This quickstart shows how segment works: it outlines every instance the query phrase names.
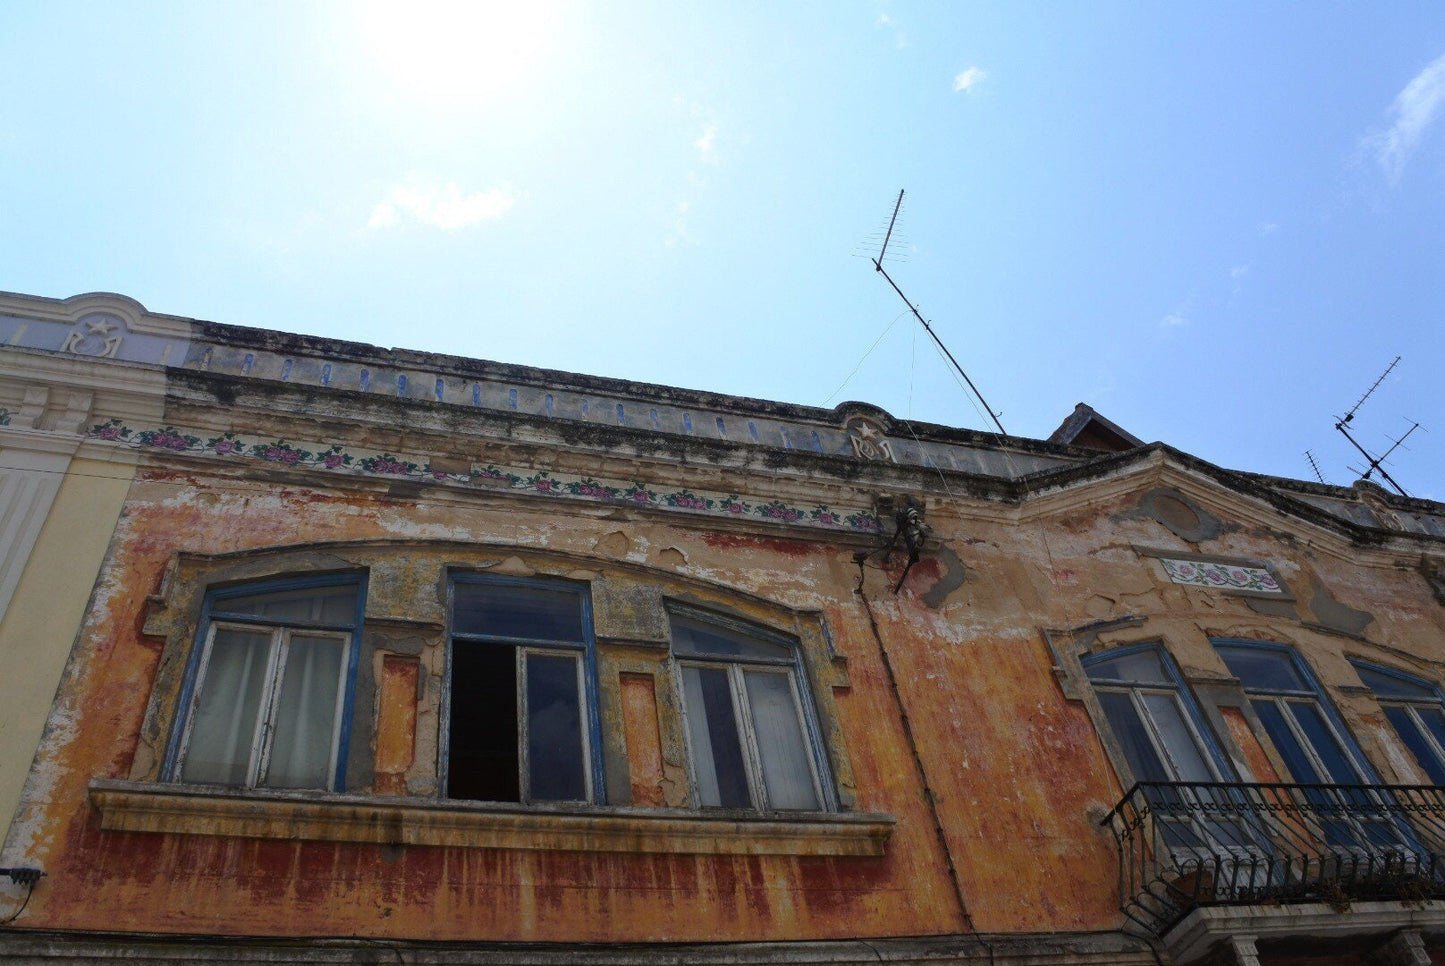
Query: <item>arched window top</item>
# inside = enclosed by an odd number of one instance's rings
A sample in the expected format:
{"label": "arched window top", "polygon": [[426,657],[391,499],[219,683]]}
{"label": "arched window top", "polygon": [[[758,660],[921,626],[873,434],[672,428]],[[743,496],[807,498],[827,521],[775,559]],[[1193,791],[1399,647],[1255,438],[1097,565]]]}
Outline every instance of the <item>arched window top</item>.
{"label": "arched window top", "polygon": [[1164,665],[1159,649],[1152,644],[1123,650],[1085,657],[1082,662],[1088,676],[1092,682],[1120,682],[1132,684],[1156,684],[1169,687],[1177,686],[1177,682]]}
{"label": "arched window top", "polygon": [[1293,652],[1284,646],[1273,644],[1216,640],[1213,645],[1233,675],[1238,678],[1247,691],[1315,693],[1315,689],[1298,663]]}
{"label": "arched window top", "polygon": [[687,611],[674,610],[670,616],[673,652],[681,656],[793,663],[796,659],[796,644],[779,634],[756,626]]}
{"label": "arched window top", "polygon": [[273,580],[213,590],[209,596],[210,616],[300,626],[354,627],[359,621],[358,604],[361,594],[360,578],[356,575],[339,575],[332,578],[317,578],[309,580]]}
{"label": "arched window top", "polygon": [[1405,672],[1359,661],[1351,660],[1352,664],[1360,675],[1362,682],[1379,696],[1400,699],[1414,699],[1438,703],[1442,700],[1439,689],[1428,681]]}

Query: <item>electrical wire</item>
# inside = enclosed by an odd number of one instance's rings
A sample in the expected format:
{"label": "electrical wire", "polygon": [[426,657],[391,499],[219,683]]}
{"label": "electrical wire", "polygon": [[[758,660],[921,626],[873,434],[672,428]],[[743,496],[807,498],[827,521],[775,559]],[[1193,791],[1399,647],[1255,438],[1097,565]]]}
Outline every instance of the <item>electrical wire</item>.
{"label": "electrical wire", "polygon": [[838,396],[859,371],[866,360],[879,345],[900,319],[904,318],[909,313],[902,311],[884,329],[843,381],[823,402],[819,408],[826,407],[832,400]]}
{"label": "electrical wire", "polygon": [[32,879],[28,882],[25,897],[21,904],[10,916],[3,920],[0,920],[0,927],[4,927],[9,925],[15,921],[25,910],[33,894],[35,886],[37,880]]}

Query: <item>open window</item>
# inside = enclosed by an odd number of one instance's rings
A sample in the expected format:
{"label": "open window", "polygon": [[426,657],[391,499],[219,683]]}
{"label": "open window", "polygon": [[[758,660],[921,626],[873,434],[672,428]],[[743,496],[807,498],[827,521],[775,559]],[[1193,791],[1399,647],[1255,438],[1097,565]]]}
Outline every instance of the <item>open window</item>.
{"label": "open window", "polygon": [[1423,771],[1434,785],[1445,786],[1445,703],[1438,688],[1426,681],[1399,671],[1361,662],[1352,662],[1365,685],[1373,691],[1384,713],[1402,742],[1410,751]]}
{"label": "open window", "polygon": [[763,810],[820,810],[833,808],[822,757],[817,746],[810,698],[803,684],[797,641],[760,627],[690,609],[672,608],[669,613],[672,649],[681,685],[690,770],[697,803],[702,807]]}
{"label": "open window", "polygon": [[572,581],[455,574],[451,578],[450,644],[447,666],[442,783],[447,798],[499,802],[596,802],[602,785],[595,661],[588,585]]}
{"label": "open window", "polygon": [[275,581],[214,590],[207,595],[199,637],[183,688],[179,741],[173,741],[166,776],[177,781],[247,787],[330,789],[345,788],[345,761],[356,669],[356,635],[364,594],[364,579],[349,575]]}

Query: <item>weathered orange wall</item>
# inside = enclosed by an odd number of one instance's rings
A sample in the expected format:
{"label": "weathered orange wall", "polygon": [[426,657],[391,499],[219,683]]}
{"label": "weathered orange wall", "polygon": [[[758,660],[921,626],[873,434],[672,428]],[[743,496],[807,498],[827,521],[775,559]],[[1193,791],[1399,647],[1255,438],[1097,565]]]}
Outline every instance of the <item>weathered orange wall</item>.
{"label": "weathered orange wall", "polygon": [[[1262,613],[1245,601],[1170,584],[1135,544],[1198,551],[1151,520],[1127,516],[1137,493],[1020,525],[1002,517],[933,515],[929,524],[965,572],[956,589],[948,590],[952,563],[930,551],[894,594],[901,569],[826,543],[712,532],[650,518],[559,512],[555,503],[484,501],[421,504],[364,494],[343,498],[294,487],[150,472],[133,487],[32,780],[38,796],[23,820],[35,856],[49,872],[23,924],[28,927],[272,935],[363,935],[400,938],[592,941],[795,939],[957,933],[969,930],[934,825],[936,808],[972,926],[987,933],[1118,929],[1117,855],[1111,834],[1098,824],[1122,792],[1084,703],[1064,696],[1043,631],[1131,614],[1150,616],[1147,626],[1101,639],[1101,646],[1163,639],[1188,676],[1228,677],[1207,636],[1245,636],[1297,644],[1329,687],[1350,681],[1345,653],[1383,654],[1355,641],[1310,630],[1305,588],[1320,584],[1338,601],[1376,614],[1370,635],[1441,658],[1445,626],[1416,575],[1393,568],[1361,569],[1334,555],[1283,542],[1272,528],[1239,526],[1209,542],[1208,552],[1275,561],[1297,590],[1299,618]],[[877,859],[647,855],[375,846],[103,832],[85,791],[91,778],[128,776],[161,656],[161,643],[141,633],[146,603],[175,551],[204,553],[359,539],[452,540],[568,554],[600,571],[619,559],[801,610],[820,610],[848,675],[831,697],[861,811],[890,812],[898,821],[885,856]],[[661,699],[643,700],[634,680],[623,688],[630,782],[647,803],[666,781],[645,726]],[[407,681],[388,668],[381,677],[383,727],[395,735],[424,724],[402,712]],[[1364,697],[1345,695],[1338,702],[1352,728],[1372,711]],[[397,775],[403,752],[386,742],[376,751],[382,774]],[[1264,772],[1259,748],[1239,752]]]}

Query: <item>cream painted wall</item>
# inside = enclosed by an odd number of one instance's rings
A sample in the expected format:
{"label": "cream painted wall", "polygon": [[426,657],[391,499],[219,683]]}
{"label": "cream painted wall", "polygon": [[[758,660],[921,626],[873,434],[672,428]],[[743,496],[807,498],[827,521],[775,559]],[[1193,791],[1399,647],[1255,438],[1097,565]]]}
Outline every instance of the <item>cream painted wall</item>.
{"label": "cream painted wall", "polygon": [[[16,592],[0,623],[0,664],[6,671],[0,678],[0,818],[8,835],[10,823],[21,803],[23,787],[98,572],[106,552],[134,472],[133,463],[78,458],[72,461],[28,560]],[[4,855],[5,859],[18,863],[27,860],[24,855]]]}

